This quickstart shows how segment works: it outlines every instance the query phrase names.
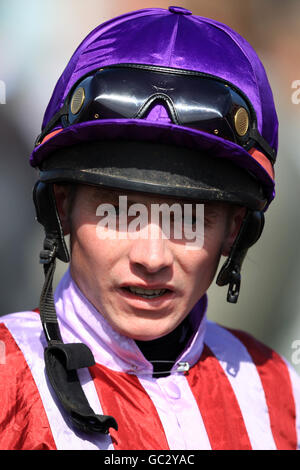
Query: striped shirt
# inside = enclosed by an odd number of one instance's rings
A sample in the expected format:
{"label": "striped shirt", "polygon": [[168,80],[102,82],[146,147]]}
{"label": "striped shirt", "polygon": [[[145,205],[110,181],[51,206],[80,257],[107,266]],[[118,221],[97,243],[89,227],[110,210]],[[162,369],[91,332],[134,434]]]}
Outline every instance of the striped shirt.
{"label": "striped shirt", "polygon": [[[114,416],[118,424],[118,431],[111,429],[109,435],[87,434],[73,429],[53,393],[45,375],[43,353],[46,344],[38,313],[33,311],[14,313],[1,318],[0,339],[3,353],[0,358],[0,449],[18,450],[39,449],[161,450],[234,449],[300,449],[300,378],[281,356],[246,333],[227,329],[207,320],[205,314],[206,296],[201,299],[190,314],[194,335],[167,377],[154,378],[153,369],[133,340],[118,334],[83,296],[67,272],[55,292],[55,302],[62,336],[65,342],[84,342],[92,351],[97,362],[94,366],[79,370],[80,382],[94,413]],[[182,370],[182,362],[189,365],[189,371]]]}

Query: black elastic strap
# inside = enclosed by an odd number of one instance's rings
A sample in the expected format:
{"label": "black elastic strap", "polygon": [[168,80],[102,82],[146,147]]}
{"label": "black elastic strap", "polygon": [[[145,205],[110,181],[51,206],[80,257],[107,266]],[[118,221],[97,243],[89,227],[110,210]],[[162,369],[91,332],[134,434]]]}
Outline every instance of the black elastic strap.
{"label": "black elastic strap", "polygon": [[49,264],[49,262],[54,256],[64,262],[69,262],[70,259],[68,249],[65,243],[63,229],[60,220],[58,210],[56,206],[53,184],[46,184],[40,181],[35,184],[33,191],[33,196],[36,212],[37,220],[44,228],[46,234],[46,238],[44,244],[44,249],[40,255],[40,262],[45,265]]}
{"label": "black elastic strap", "polygon": [[117,430],[118,426],[114,418],[110,416],[96,415],[90,406],[81,387],[76,369],[84,367],[89,367],[95,364],[93,355],[87,346],[81,343],[74,344],[56,344],[46,348],[44,354],[47,376],[60,402],[67,413],[72,423],[80,430],[86,432],[97,432],[107,434],[110,427]]}
{"label": "black elastic strap", "polygon": [[236,303],[239,295],[241,280],[241,267],[249,247],[253,245],[259,238],[262,232],[264,224],[264,216],[263,212],[257,211],[248,211],[243,221],[239,232],[232,247],[229,255],[221,269],[217,277],[216,283],[220,286],[229,285],[227,297],[227,301],[231,303]]}
{"label": "black elastic strap", "polygon": [[81,343],[64,344],[61,337],[54,303],[52,283],[56,264],[57,240],[48,236],[45,238],[44,247],[40,254],[40,261],[44,266],[45,279],[40,300],[40,314],[43,327],[48,345],[45,349],[44,353],[46,372],[51,385],[58,399],[67,413],[72,424],[78,429],[85,432],[97,432],[107,434],[110,427],[117,430],[118,426],[116,421],[113,417],[104,415],[96,415],[89,404],[81,386],[77,373],[77,369],[94,365],[95,361],[92,353],[86,345]]}
{"label": "black elastic strap", "polygon": [[41,144],[41,143],[46,135],[54,128],[56,123],[62,118],[60,117],[67,116],[68,114],[68,109],[69,103],[65,102],[63,106],[50,120],[38,136],[35,141],[35,147]]}
{"label": "black elastic strap", "polygon": [[40,254],[40,261],[44,269],[45,279],[40,298],[39,311],[40,309],[40,315],[44,331],[48,344],[52,342],[63,342],[59,330],[53,296],[53,287],[52,289],[53,280],[56,264],[56,258],[57,244],[56,240],[46,238],[44,242],[44,248]]}
{"label": "black elastic strap", "polygon": [[262,149],[272,164],[273,166],[275,163],[276,159],[276,155],[275,151],[261,135],[256,128],[251,128],[249,132],[249,137],[253,139]]}

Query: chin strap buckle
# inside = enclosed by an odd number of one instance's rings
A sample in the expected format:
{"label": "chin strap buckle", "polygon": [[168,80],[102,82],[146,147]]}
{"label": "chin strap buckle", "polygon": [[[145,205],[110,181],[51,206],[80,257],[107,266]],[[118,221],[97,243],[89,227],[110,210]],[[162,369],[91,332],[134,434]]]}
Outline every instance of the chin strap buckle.
{"label": "chin strap buckle", "polygon": [[40,253],[40,263],[43,264],[49,264],[55,259],[57,251],[57,244],[56,240],[46,238],[44,242],[44,248]]}
{"label": "chin strap buckle", "polygon": [[237,302],[239,295],[240,290],[241,278],[240,271],[236,269],[233,269],[231,273],[231,279],[229,283],[229,285],[227,297],[227,301],[231,303],[237,303]]}

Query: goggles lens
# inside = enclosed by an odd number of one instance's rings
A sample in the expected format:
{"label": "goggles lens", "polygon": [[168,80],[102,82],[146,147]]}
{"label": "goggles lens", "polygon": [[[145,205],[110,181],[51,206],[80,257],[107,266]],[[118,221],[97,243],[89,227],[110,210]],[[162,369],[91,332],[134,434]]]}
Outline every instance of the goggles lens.
{"label": "goggles lens", "polygon": [[165,72],[160,69],[119,66],[113,66],[99,70],[95,75],[85,78],[72,93],[69,100],[68,116],[63,122],[64,127],[73,124],[99,119],[133,119],[145,117],[156,104],[160,103],[165,106],[173,123],[211,133],[232,141],[245,145],[249,139],[249,132],[252,120],[250,109],[244,98],[226,84],[215,79],[194,74],[174,72],[167,68]]}
{"label": "goggles lens", "polygon": [[175,124],[206,132],[236,143],[248,150],[259,146],[273,165],[276,159],[275,151],[258,131],[255,112],[251,104],[241,91],[223,80],[196,72],[169,68],[132,64],[125,64],[106,67],[85,78],[70,91],[63,106],[51,119],[36,140],[36,146],[40,144],[43,140],[55,127],[60,122],[64,128],[74,124],[104,119],[144,119],[156,104],[163,104],[167,110],[171,121]]}

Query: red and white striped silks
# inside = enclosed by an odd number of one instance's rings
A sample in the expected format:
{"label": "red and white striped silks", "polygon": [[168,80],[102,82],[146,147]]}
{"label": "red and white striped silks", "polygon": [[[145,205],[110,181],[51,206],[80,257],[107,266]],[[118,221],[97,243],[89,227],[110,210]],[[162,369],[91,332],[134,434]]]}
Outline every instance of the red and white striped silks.
{"label": "red and white striped silks", "polygon": [[80,370],[80,380],[90,404],[96,413],[113,415],[118,422],[119,431],[112,430],[110,435],[88,435],[71,429],[59,404],[53,396],[44,373],[43,352],[45,343],[38,312],[24,312],[8,315],[0,319],[0,339],[5,347],[5,360],[0,361],[0,449],[103,449],[135,450],[258,449],[296,449],[300,447],[300,379],[287,362],[276,353],[245,333],[229,330],[207,320],[203,313],[204,304],[199,304],[191,313],[195,331],[194,339],[178,361],[190,362],[189,372],[178,372],[175,366],[172,375],[156,379],[151,376],[152,367],[142,355],[133,341],[117,334],[93,308],[78,290],[67,273],[61,282],[56,293],[56,305],[63,338],[66,342],[83,341],[93,350],[97,364],[89,369]]}

